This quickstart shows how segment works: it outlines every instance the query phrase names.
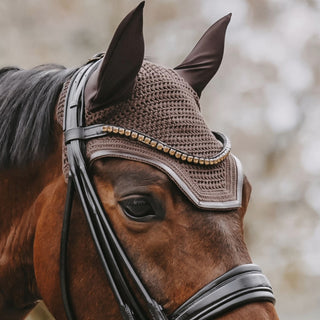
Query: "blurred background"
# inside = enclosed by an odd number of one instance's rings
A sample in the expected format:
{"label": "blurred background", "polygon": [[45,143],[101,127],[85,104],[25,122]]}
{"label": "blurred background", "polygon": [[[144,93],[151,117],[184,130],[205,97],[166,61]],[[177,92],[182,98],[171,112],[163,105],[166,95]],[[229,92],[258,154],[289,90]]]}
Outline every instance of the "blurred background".
{"label": "blurred background", "polygon": [[[253,261],[260,265],[271,280],[277,299],[277,310],[281,320],[319,319],[320,311],[320,98],[320,0],[146,0],[144,29],[146,44],[146,55],[159,64],[173,67],[179,64],[211,24],[231,11],[233,15],[227,34],[224,59],[221,68],[202,96],[202,108],[209,126],[228,135],[233,143],[233,152],[240,158],[253,188],[252,198],[246,218],[246,238]],[[127,0],[0,0],[0,66],[15,65],[26,69],[39,64],[55,62],[70,67],[79,66],[94,54],[105,50],[119,22],[140,1]],[[50,319],[40,305],[28,319]]]}

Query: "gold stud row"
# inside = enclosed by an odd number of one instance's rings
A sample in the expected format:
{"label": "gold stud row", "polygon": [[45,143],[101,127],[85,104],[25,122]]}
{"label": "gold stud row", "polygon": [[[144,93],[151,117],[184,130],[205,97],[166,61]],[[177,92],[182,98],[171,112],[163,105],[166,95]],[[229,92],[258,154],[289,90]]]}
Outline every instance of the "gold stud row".
{"label": "gold stud row", "polygon": [[[171,147],[167,145],[162,142],[152,138],[146,135],[133,130],[123,128],[118,126],[108,125],[102,125],[101,130],[105,133],[116,134],[134,139],[160,151],[165,153],[182,161],[192,164],[203,165],[207,166],[211,165],[215,165],[223,161],[229,154],[231,150],[231,145],[228,139],[224,136],[225,141],[220,141],[224,143],[224,147],[220,153],[214,157],[210,158],[206,158],[194,156]],[[219,138],[223,135],[219,134]]]}

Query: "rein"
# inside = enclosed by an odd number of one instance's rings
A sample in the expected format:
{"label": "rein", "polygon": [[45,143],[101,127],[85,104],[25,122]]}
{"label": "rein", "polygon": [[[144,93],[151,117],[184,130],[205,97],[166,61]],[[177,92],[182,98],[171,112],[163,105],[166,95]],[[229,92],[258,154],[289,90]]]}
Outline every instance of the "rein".
{"label": "rein", "polygon": [[[68,320],[76,320],[68,289],[67,254],[68,235],[73,201],[75,192],[78,194],[94,243],[110,285],[120,308],[121,315],[124,320],[205,320],[222,314],[244,304],[259,301],[268,301],[274,303],[275,299],[269,282],[259,267],[253,264],[242,265],[234,268],[211,282],[189,299],[172,314],[168,316],[161,306],[150,296],[124,251],[107,217],[87,170],[84,140],[95,138],[107,135],[108,131],[103,129],[107,124],[84,126],[84,90],[87,80],[95,68],[102,55],[98,55],[92,59],[75,74],[71,80],[66,97],[63,127],[69,167],[68,186],[61,239],[60,262],[60,281],[64,306]],[[147,308],[147,313],[139,302],[129,283],[125,274],[130,278]],[[225,152],[229,152],[229,142],[220,134],[216,134],[223,144]],[[121,269],[126,268],[126,273]]]}

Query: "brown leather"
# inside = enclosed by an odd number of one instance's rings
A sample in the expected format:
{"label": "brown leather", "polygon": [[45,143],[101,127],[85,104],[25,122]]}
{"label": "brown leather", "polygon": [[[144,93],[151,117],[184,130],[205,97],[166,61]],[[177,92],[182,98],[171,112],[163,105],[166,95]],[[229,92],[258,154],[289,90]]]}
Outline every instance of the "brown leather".
{"label": "brown leather", "polygon": [[174,68],[191,86],[197,93],[200,98],[200,96],[202,91],[215,74],[220,66],[223,56],[226,30],[231,18],[231,13],[216,22],[216,23],[211,26],[199,41],[191,52],[181,64]]}
{"label": "brown leather", "polygon": [[143,12],[144,2],[141,2],[137,7],[126,16],[118,27],[111,42],[104,58],[102,62],[90,77],[87,84],[85,93],[86,107],[91,111],[125,100],[131,95],[136,76],[141,67],[144,56],[144,42],[142,30],[143,22]]}

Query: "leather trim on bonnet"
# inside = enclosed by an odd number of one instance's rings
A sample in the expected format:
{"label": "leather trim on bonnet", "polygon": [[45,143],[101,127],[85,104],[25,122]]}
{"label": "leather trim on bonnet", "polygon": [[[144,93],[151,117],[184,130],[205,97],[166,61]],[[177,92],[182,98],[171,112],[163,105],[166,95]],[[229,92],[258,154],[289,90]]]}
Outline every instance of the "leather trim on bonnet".
{"label": "leather trim on bonnet", "polygon": [[206,201],[200,200],[197,196],[179,176],[176,172],[164,163],[156,159],[152,159],[144,157],[140,155],[132,153],[119,150],[101,150],[93,153],[90,158],[90,166],[96,160],[104,158],[121,158],[140,162],[148,164],[153,166],[159,169],[168,175],[170,178],[179,188],[187,197],[190,201],[198,207],[202,209],[228,209],[237,208],[241,206],[242,198],[243,174],[241,162],[234,155],[230,155],[235,161],[237,168],[237,184],[236,197],[234,200],[224,201]]}

